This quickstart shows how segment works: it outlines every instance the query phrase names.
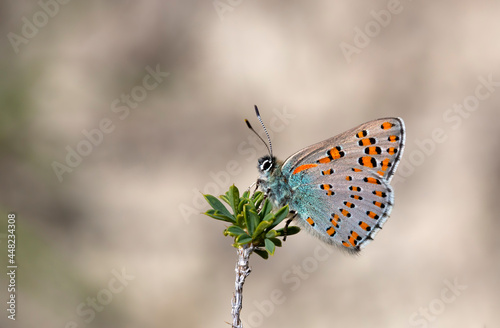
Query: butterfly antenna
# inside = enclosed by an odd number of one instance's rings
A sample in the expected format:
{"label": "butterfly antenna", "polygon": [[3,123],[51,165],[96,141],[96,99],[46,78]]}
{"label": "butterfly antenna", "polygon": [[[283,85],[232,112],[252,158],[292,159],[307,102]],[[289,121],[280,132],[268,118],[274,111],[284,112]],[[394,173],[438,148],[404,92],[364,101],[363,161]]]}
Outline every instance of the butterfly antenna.
{"label": "butterfly antenna", "polygon": [[270,153],[271,154],[270,150],[267,144],[253,128],[250,123],[246,118],[245,121],[246,122],[247,126],[251,131],[255,133],[258,138],[263,142]]}
{"label": "butterfly antenna", "polygon": [[271,157],[273,156],[272,151],[272,145],[270,137],[266,128],[262,120],[257,106],[255,105],[254,104],[256,114],[258,119],[260,122],[267,137],[269,146],[268,149]]}

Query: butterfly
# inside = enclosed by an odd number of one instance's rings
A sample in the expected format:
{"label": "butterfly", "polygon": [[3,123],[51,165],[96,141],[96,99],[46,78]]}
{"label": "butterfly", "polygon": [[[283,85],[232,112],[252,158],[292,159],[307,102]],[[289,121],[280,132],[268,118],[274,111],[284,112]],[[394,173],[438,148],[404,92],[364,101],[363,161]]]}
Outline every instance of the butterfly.
{"label": "butterfly", "polygon": [[[259,177],[256,185],[272,202],[275,207],[282,207],[288,204],[291,216],[287,225],[293,220],[304,229],[326,243],[337,246],[355,254],[365,247],[382,227],[392,210],[394,199],[394,194],[390,181],[395,172],[403,153],[405,142],[405,127],[402,118],[383,118],[367,122],[338,135],[300,150],[282,162],[272,155],[272,147],[269,136],[260,116],[257,106],[254,106],[257,116],[267,136],[269,144],[268,148],[269,154],[260,158],[258,162]],[[247,126],[264,142],[246,119]]]}

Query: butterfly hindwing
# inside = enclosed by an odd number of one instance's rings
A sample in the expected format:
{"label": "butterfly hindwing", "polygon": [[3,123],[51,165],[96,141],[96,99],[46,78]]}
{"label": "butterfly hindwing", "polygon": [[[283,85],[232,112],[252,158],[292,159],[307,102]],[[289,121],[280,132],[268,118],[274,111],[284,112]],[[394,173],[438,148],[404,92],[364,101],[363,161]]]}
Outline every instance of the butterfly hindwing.
{"label": "butterfly hindwing", "polygon": [[302,184],[295,190],[293,199],[290,204],[291,208],[296,210],[299,215],[298,222],[309,231],[314,230],[314,234],[329,244],[336,244],[355,251],[360,249],[371,240],[387,218],[392,208],[393,200],[393,191],[389,184],[383,179],[369,171],[365,172],[365,176],[351,174],[353,170],[345,169],[338,169],[327,178],[315,177],[307,184]]}
{"label": "butterfly hindwing", "polygon": [[370,241],[386,220],[392,208],[393,200],[393,191],[389,184],[403,152],[405,135],[403,121],[398,118],[386,118],[368,122],[334,137],[306,148],[294,154],[283,163],[282,173],[293,191],[293,196],[289,207],[298,213],[298,222],[326,242],[338,245],[349,250],[358,251]]}

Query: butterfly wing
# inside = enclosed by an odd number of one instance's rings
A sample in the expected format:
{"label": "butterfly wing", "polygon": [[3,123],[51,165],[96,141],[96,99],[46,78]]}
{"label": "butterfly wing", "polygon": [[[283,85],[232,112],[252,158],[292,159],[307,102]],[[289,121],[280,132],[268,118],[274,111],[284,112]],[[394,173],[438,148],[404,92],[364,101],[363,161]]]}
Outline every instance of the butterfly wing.
{"label": "butterfly wing", "polygon": [[358,251],[371,241],[386,220],[392,208],[393,200],[393,192],[389,182],[395,171],[403,152],[405,137],[404,122],[399,118],[386,118],[368,122],[334,137],[308,147],[292,155],[283,163],[282,172],[293,192],[290,208],[298,213],[297,221],[308,230],[326,242],[354,251]]}

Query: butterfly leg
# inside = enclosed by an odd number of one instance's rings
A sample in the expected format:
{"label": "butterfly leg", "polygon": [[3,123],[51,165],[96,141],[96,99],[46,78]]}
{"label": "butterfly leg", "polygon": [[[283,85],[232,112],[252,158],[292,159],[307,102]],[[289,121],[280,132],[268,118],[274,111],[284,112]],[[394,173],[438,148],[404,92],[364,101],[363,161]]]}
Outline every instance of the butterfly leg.
{"label": "butterfly leg", "polygon": [[250,192],[253,186],[255,186],[255,188],[253,192],[251,193],[253,194],[257,191],[258,185],[258,183],[256,182],[253,183],[247,188],[248,189],[246,190]]}
{"label": "butterfly leg", "polygon": [[[259,212],[266,199],[270,198],[271,193],[271,189],[269,188],[268,187],[265,191],[261,188],[261,191],[262,189],[264,195],[263,200],[258,208]],[[256,183],[253,184],[249,187],[251,188],[254,184],[255,186],[255,188],[253,194],[260,188],[263,180],[259,179],[257,179]]]}
{"label": "butterfly leg", "polygon": [[293,214],[287,219],[283,232],[284,232],[284,236],[283,241],[286,241],[287,235],[287,231],[288,227],[292,221],[297,215],[297,212],[292,210],[288,213]]}

